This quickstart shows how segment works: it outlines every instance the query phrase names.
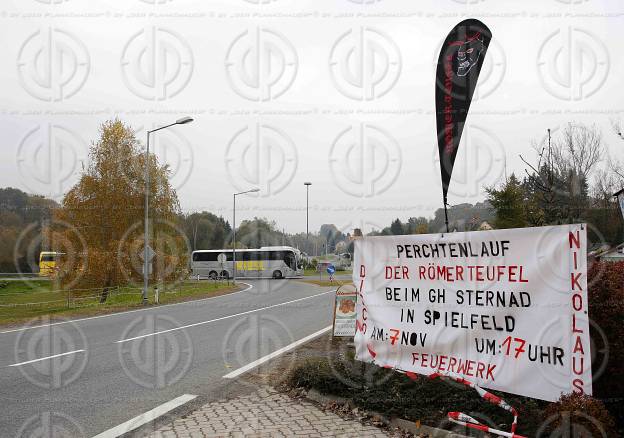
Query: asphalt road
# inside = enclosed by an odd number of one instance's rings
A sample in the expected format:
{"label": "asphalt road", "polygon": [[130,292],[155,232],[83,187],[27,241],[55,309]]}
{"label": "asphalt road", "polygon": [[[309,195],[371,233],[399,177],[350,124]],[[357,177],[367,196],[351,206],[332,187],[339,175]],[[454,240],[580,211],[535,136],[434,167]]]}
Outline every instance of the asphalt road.
{"label": "asphalt road", "polygon": [[253,287],[246,291],[209,299],[41,326],[0,330],[0,436],[30,436],[31,431],[60,428],[71,436],[94,436],[184,394],[192,394],[217,398],[227,394],[228,382],[223,376],[247,364],[324,328],[331,324],[332,296],[330,289],[292,280],[257,280],[246,282]]}

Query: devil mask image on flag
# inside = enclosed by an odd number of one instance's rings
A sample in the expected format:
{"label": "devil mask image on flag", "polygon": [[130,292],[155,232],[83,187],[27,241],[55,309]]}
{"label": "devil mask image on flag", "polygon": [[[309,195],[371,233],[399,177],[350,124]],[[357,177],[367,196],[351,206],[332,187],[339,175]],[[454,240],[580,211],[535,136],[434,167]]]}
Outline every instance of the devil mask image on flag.
{"label": "devil mask image on flag", "polygon": [[444,204],[446,209],[447,195],[453,168],[463,129],[468,113],[486,52],[492,37],[490,30],[481,21],[474,19],[467,19],[456,25],[448,35],[442,46],[437,65],[435,98],[436,102],[436,120]]}

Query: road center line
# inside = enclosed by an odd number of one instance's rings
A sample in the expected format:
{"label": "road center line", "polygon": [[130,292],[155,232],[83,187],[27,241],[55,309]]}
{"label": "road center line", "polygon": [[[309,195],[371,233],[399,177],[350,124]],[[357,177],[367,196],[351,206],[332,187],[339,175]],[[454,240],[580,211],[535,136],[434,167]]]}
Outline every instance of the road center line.
{"label": "road center line", "polygon": [[116,438],[140,427],[169,412],[178,407],[183,405],[196,398],[196,395],[185,394],[140,415],[117,426],[103,432],[93,437],[94,438]]}
{"label": "road center line", "polygon": [[268,361],[285,353],[322,335],[328,332],[332,329],[331,325],[312,334],[292,343],[269,354],[240,368],[229,373],[222,377],[228,379],[233,379],[247,372]]}
{"label": "road center line", "polygon": [[86,351],[83,349],[79,349],[81,350],[77,350],[63,353],[51,356],[35,359],[10,365],[8,366],[11,367],[15,367],[28,364],[42,361],[52,359],[58,357],[66,356],[72,354],[83,352]]}
{"label": "road center line", "polygon": [[117,341],[115,343],[122,343],[144,338],[166,333],[203,325],[233,318],[257,312],[290,304],[314,298],[331,293],[335,292],[333,289],[332,290],[306,297],[260,308],[235,314],[200,322],[165,330],[134,337]]}

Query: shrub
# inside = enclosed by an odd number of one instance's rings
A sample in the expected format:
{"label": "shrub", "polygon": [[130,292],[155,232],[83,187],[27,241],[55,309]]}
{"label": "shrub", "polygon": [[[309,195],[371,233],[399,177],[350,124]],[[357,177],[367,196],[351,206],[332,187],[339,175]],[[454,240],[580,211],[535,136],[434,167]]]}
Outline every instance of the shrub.
{"label": "shrub", "polygon": [[615,437],[619,436],[615,428],[615,423],[602,402],[589,396],[574,393],[562,396],[558,402],[550,404],[543,412],[543,422],[537,433],[538,437],[554,436],[593,437]]}
{"label": "shrub", "polygon": [[624,413],[621,408],[622,399],[624,394],[624,262],[596,262],[588,269],[588,285],[589,315],[592,321],[592,326],[590,327],[593,382],[593,396],[604,400],[611,413],[615,416],[620,428],[624,427]]}
{"label": "shrub", "polygon": [[[600,397],[624,397],[624,333],[624,271],[624,262],[596,262],[590,268],[588,274],[589,289],[588,293],[589,305],[589,315],[594,324],[590,329],[592,344],[593,367],[594,377],[594,395]],[[606,361],[606,368],[601,373],[599,368]],[[603,337],[606,337],[607,345],[604,345]]]}
{"label": "shrub", "polygon": [[[324,394],[348,398],[353,405],[370,412],[379,412],[389,417],[397,417],[412,421],[421,421],[425,424],[436,427],[447,424],[447,412],[459,409],[498,428],[508,429],[512,420],[510,413],[483,400],[475,391],[464,386],[446,382],[439,379],[420,378],[414,381],[402,374],[370,364],[353,360],[352,355],[346,354],[341,357],[313,358],[307,360],[291,371],[285,382],[287,387],[313,388]],[[518,396],[504,395],[504,399],[519,409],[520,419],[518,433],[533,437],[540,418],[539,414],[546,403]],[[469,431],[463,431],[470,436],[474,435]]]}

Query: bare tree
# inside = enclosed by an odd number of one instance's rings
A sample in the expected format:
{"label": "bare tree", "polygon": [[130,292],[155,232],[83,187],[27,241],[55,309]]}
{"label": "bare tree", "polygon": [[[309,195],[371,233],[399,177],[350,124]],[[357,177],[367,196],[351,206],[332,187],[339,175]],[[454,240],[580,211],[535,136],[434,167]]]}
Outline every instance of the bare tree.
{"label": "bare tree", "polygon": [[603,158],[604,150],[601,131],[594,125],[588,126],[578,123],[569,123],[563,130],[560,136],[552,141],[552,153],[553,163],[561,174],[565,174],[572,170],[575,174],[589,179],[592,171],[595,167]]}
{"label": "bare tree", "polygon": [[[608,161],[609,168],[613,174],[620,178],[619,184],[622,185],[624,178],[624,163],[618,159],[610,156]],[[620,137],[620,139],[624,140],[623,125],[622,121],[618,119],[612,119],[611,123],[613,131]]]}

